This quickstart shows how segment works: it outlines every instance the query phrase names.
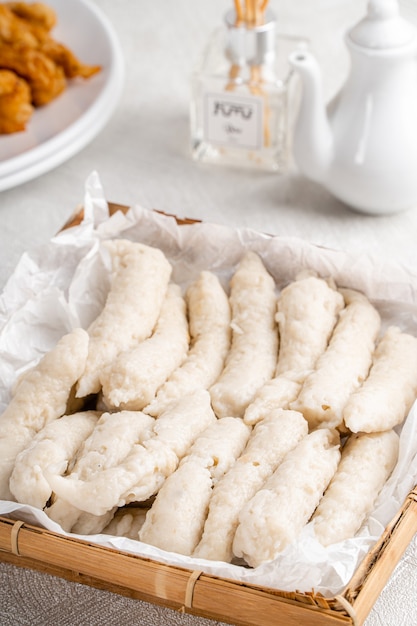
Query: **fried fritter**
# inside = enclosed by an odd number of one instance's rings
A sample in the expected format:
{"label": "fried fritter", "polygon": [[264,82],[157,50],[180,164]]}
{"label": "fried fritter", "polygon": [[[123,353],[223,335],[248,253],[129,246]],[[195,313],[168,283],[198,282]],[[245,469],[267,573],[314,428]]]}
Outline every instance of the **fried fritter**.
{"label": "fried fritter", "polygon": [[35,48],[47,56],[58,66],[62,66],[66,77],[71,79],[77,76],[88,78],[100,70],[100,66],[92,66],[82,63],[71,50],[51,37],[50,32],[56,22],[56,15],[53,9],[41,3],[28,4],[21,2],[11,2],[4,4],[0,4],[0,43],[16,45],[23,45]]}
{"label": "fried fritter", "polygon": [[0,4],[0,45],[6,44],[21,45],[36,47],[39,45],[39,40],[32,30],[29,24],[18,18],[5,4]]}
{"label": "fried fritter", "polygon": [[24,130],[27,122],[30,118],[33,111],[33,107],[31,103],[31,95],[28,83],[23,79],[18,77],[15,73],[8,70],[0,70],[0,134],[8,134]]}
{"label": "fried fritter", "polygon": [[49,32],[56,24],[57,20],[55,10],[43,3],[35,2],[30,4],[23,2],[7,2],[6,6],[17,16],[37,27],[40,27]]}
{"label": "fried fritter", "polygon": [[81,62],[74,54],[71,50],[61,43],[56,41],[50,37],[47,37],[44,41],[39,49],[59,66],[62,67],[66,77],[70,79],[75,77],[88,78],[100,71],[100,66],[96,65],[88,65]]}
{"label": "fried fritter", "polygon": [[21,77],[25,79],[29,84],[32,96],[32,102],[34,106],[41,106],[48,103],[61,93],[66,87],[65,75],[62,67],[58,66],[48,57],[39,50],[23,44],[18,45],[6,44],[0,44],[0,67],[12,70]]}

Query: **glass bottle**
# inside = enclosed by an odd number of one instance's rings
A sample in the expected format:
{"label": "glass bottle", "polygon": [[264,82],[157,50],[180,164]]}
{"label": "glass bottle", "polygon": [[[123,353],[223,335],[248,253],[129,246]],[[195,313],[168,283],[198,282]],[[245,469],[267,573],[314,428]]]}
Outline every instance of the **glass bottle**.
{"label": "glass bottle", "polygon": [[296,77],[287,60],[290,52],[305,45],[299,38],[277,35],[275,15],[267,8],[260,21],[251,22],[238,16],[236,10],[230,10],[225,17],[225,24],[214,32],[192,77],[191,119],[191,145],[192,155],[195,160],[226,165],[246,166],[264,170],[284,172],[288,169],[291,153],[291,128],[297,95]]}

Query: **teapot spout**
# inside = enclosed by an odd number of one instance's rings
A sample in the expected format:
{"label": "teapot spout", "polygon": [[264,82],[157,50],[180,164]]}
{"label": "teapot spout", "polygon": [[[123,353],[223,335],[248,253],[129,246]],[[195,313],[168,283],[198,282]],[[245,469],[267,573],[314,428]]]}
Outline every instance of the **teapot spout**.
{"label": "teapot spout", "polygon": [[298,73],[301,79],[302,87],[302,96],[294,133],[294,155],[297,165],[303,175],[317,182],[323,182],[331,160],[333,149],[333,141],[332,134],[328,119],[322,91],[322,80],[319,65],[314,56],[308,51],[301,50],[290,53],[289,60],[290,64]]}

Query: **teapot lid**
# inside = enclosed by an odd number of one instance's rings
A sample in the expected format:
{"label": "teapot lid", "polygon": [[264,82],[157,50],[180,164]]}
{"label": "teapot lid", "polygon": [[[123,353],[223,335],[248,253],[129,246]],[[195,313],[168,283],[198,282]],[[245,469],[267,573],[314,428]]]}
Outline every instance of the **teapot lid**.
{"label": "teapot lid", "polygon": [[362,47],[376,49],[386,49],[399,47],[408,44],[417,37],[417,29],[408,21],[399,15],[398,0],[369,0],[367,7],[367,14],[349,33],[349,38],[353,43]]}

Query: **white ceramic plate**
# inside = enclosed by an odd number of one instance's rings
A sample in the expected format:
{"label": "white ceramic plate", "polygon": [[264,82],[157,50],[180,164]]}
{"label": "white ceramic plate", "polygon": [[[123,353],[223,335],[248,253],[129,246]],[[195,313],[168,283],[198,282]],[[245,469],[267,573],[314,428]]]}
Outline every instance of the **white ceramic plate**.
{"label": "white ceramic plate", "polygon": [[48,0],[48,4],[56,10],[58,22],[53,32],[54,38],[67,46],[85,63],[101,65],[102,71],[87,80],[76,80],[70,81],[64,93],[47,105],[35,111],[25,131],[9,135],[0,135],[0,191],[13,187],[32,179],[54,168],[78,152],[100,132],[112,115],[120,97],[124,81],[124,62],[119,42],[110,22],[90,0]]}

